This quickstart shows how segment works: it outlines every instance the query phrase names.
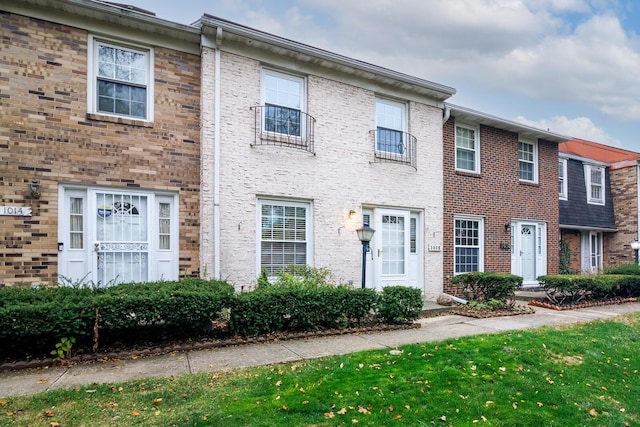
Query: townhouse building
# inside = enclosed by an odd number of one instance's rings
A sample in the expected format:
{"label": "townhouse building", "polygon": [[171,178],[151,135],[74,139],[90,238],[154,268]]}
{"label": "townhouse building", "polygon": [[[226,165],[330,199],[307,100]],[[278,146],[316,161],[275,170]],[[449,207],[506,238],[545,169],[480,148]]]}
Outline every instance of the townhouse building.
{"label": "townhouse building", "polygon": [[115,7],[102,2],[82,1],[5,0],[0,7],[2,43],[0,81],[0,284],[89,283],[105,285],[114,282],[171,279],[199,274],[200,106],[200,30],[158,19],[151,14]]}
{"label": "townhouse building", "polygon": [[450,280],[454,275],[472,271],[508,272],[523,277],[524,286],[536,285],[539,275],[558,273],[558,207],[555,201],[558,178],[556,165],[558,157],[558,144],[569,138],[554,133],[534,128],[452,104],[447,104],[443,134],[444,214],[443,237],[444,290],[453,293],[457,292]]}
{"label": "townhouse building", "polygon": [[367,260],[366,286],[377,289],[390,285],[412,286],[422,290],[427,298],[433,299],[442,291],[442,122],[444,101],[455,93],[454,89],[275,36],[207,15],[199,21],[203,32],[202,71],[203,102],[202,119],[202,164],[203,172],[201,261],[203,268],[240,286],[250,286],[262,271],[271,276],[291,264],[330,268],[338,282],[361,286],[361,244],[354,231],[366,223],[375,230]]}
{"label": "townhouse building", "polygon": [[559,171],[559,190],[561,243],[564,253],[564,270],[571,272],[597,272],[605,267],[634,262],[634,252],[630,245],[632,241],[639,238],[638,231],[639,199],[638,200],[640,154],[630,151],[589,141],[575,138],[560,144]]}
{"label": "townhouse building", "polygon": [[[116,4],[86,0],[7,0],[0,8],[4,46],[0,74],[0,178],[3,248],[0,252],[0,283],[91,283],[102,285],[128,281],[141,282],[195,276],[226,279],[240,291],[252,289],[261,273],[271,277],[295,264],[329,268],[338,282],[378,289],[391,285],[416,287],[430,300],[449,288],[452,275],[471,271],[511,271],[533,285],[537,276],[558,270],[558,205],[553,203],[558,180],[557,144],[568,138],[446,103],[455,89],[273,35],[206,14],[191,26],[156,18],[151,12]],[[366,282],[362,283],[362,246],[355,231],[365,225],[376,230],[365,254]]]}

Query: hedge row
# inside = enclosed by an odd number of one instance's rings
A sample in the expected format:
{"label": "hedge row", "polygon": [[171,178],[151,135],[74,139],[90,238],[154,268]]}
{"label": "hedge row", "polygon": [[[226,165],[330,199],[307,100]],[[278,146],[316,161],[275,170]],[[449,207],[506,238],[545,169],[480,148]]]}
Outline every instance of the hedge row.
{"label": "hedge row", "polygon": [[104,334],[123,337],[136,335],[140,329],[151,330],[155,327],[179,331],[183,338],[193,338],[210,328],[212,320],[221,319],[227,311],[229,333],[245,336],[249,336],[288,331],[306,331],[324,328],[338,328],[356,325],[373,316],[390,323],[406,322],[416,319],[422,310],[422,298],[419,290],[401,287],[388,287],[379,295],[374,290],[287,280],[277,285],[260,287],[254,291],[234,295],[234,288],[225,282],[186,279],[181,281],[140,284],[124,284],[107,288],[80,288],[58,287],[28,288],[0,288],[0,346],[20,347],[28,343],[49,346],[65,337],[74,337],[86,345]]}
{"label": "hedge row", "polygon": [[79,338],[94,336],[96,326],[99,331],[123,331],[143,325],[153,325],[162,324],[167,327],[185,328],[191,330],[204,327],[210,319],[220,317],[222,309],[229,306],[234,290],[227,282],[186,279],[181,281],[142,284],[127,284],[106,288],[68,288],[64,287],[18,288],[9,287],[0,289],[0,341],[26,340],[41,337],[54,337],[58,339],[71,336]]}
{"label": "hedge row", "polygon": [[488,302],[493,300],[498,301],[505,302],[509,299],[513,299],[515,295],[515,291],[522,287],[523,278],[519,276],[506,273],[492,272],[471,272],[452,277],[451,281],[460,289],[462,293],[467,299],[479,302]]}
{"label": "hedge row", "polygon": [[538,281],[545,291],[549,299],[556,304],[577,303],[590,300],[599,300],[620,297],[624,298],[635,297],[640,297],[640,275],[608,274],[601,274],[597,275],[547,275],[538,277]]}

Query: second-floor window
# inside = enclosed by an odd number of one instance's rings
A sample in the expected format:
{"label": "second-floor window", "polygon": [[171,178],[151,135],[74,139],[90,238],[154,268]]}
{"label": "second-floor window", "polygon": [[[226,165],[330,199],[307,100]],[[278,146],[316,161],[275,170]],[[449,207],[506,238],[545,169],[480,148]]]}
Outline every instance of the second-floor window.
{"label": "second-floor window", "polygon": [[585,176],[587,183],[587,199],[589,203],[602,205],[605,203],[604,196],[604,181],[605,177],[604,168],[590,165],[586,165]]}
{"label": "second-floor window", "polygon": [[519,149],[518,153],[519,165],[519,179],[523,181],[536,183],[538,178],[537,163],[538,162],[537,155],[537,146],[534,142],[519,141]]}
{"label": "second-floor window", "polygon": [[456,124],[455,133],[455,147],[456,145],[455,157],[456,169],[463,171],[476,173],[480,173],[478,133],[477,128]]}
{"label": "second-floor window", "polygon": [[93,112],[126,117],[135,119],[152,120],[152,61],[153,51],[151,50],[120,45],[114,43],[93,39],[92,45],[93,66],[90,70],[89,93],[88,97],[90,101],[89,111]]}
{"label": "second-floor window", "polygon": [[269,70],[263,70],[263,90],[264,110],[263,127],[265,132],[278,134],[295,137],[301,137],[303,133],[301,115],[303,111],[304,99],[304,79],[300,77],[284,74]]}
{"label": "second-floor window", "polygon": [[567,172],[567,159],[559,159],[558,167],[559,187],[559,198],[563,200],[567,200],[568,196]]}
{"label": "second-floor window", "polygon": [[406,141],[404,141],[405,117],[405,105],[401,103],[379,98],[376,101],[376,151],[391,153],[393,154],[404,155],[407,149]]}

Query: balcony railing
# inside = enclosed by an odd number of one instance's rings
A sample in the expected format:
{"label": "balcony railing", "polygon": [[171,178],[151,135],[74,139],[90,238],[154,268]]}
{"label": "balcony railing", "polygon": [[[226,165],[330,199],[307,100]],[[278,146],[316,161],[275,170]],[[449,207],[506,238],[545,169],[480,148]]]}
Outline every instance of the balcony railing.
{"label": "balcony railing", "polygon": [[315,118],[308,114],[299,110],[270,104],[260,106],[254,106],[250,109],[254,111],[254,120],[255,130],[253,146],[262,145],[272,145],[285,146],[304,150],[314,154],[314,130]]}
{"label": "balcony railing", "polygon": [[374,162],[389,162],[407,164],[417,170],[417,138],[411,134],[392,129],[378,127],[377,129],[369,131],[373,138],[374,152]]}

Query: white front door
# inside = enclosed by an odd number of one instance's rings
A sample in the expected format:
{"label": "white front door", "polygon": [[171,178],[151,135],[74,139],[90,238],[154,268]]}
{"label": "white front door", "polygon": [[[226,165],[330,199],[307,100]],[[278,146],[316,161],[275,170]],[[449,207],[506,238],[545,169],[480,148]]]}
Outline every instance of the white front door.
{"label": "white front door", "polygon": [[537,285],[537,277],[546,274],[546,224],[542,223],[516,222],[511,226],[512,234],[512,274],[523,277],[523,285]]}
{"label": "white front door", "polygon": [[146,282],[149,280],[149,222],[148,195],[113,192],[92,192],[90,194],[90,203],[96,206],[95,215],[90,215],[90,228],[93,232],[93,270],[97,272],[97,282],[103,286],[107,286],[113,283]]}
{"label": "white front door", "polygon": [[422,289],[421,270],[422,250],[420,237],[422,228],[419,214],[407,210],[385,209],[374,209],[374,223],[373,227],[376,231],[371,246],[372,276],[371,280],[367,280],[369,286],[379,290],[386,286],[409,286]]}
{"label": "white front door", "polygon": [[535,251],[536,229],[534,225],[521,225],[520,230],[520,256],[521,274],[523,278],[523,282],[529,282],[536,279],[536,260]]}
{"label": "white front door", "polygon": [[64,201],[59,216],[59,273],[62,283],[75,284],[83,283],[104,286],[127,282],[143,282],[161,280],[177,280],[178,274],[177,195],[157,195],[153,193],[102,189],[60,189],[60,199]]}

